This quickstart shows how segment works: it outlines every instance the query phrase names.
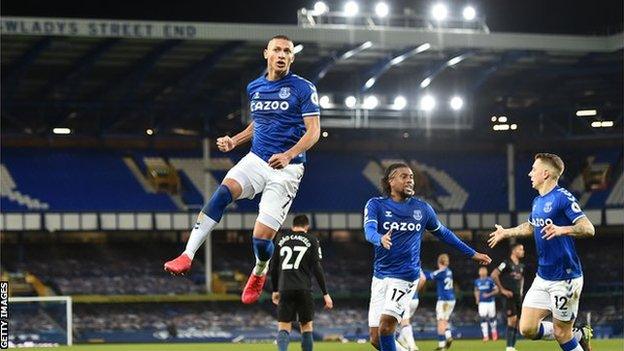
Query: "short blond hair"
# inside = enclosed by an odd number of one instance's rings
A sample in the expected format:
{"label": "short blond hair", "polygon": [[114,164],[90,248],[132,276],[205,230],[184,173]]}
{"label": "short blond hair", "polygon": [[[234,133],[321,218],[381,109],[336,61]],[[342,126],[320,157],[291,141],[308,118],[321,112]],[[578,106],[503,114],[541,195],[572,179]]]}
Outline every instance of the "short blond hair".
{"label": "short blond hair", "polygon": [[549,153],[538,153],[534,156],[535,160],[540,160],[548,165],[553,168],[557,172],[556,177],[559,178],[563,174],[565,167],[563,160],[559,156],[555,154]]}
{"label": "short blond hair", "polygon": [[447,265],[447,267],[450,263],[450,259],[448,254],[444,253],[438,256],[438,264],[445,265]]}

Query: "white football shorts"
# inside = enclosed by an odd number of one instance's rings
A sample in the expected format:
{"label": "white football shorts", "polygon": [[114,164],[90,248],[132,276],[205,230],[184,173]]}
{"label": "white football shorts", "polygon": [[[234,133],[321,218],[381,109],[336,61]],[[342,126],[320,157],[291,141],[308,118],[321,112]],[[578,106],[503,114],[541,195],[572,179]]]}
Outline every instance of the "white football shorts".
{"label": "white football shorts", "polygon": [[496,310],[495,301],[490,301],[492,302],[479,302],[478,307],[478,313],[481,319],[482,318],[486,318],[490,319],[496,317]]}
{"label": "white football shorts", "polygon": [[569,280],[555,281],[548,281],[536,275],[534,280],[524,299],[522,306],[546,310],[550,310],[554,318],[560,321],[568,322],[573,320],[578,316],[579,302],[583,286],[583,276]]}
{"label": "white football shorts", "polygon": [[399,322],[404,318],[408,309],[418,283],[418,279],[414,281],[410,281],[394,278],[385,278],[381,279],[373,277],[371,285],[371,295],[369,307],[369,327],[379,327],[380,319],[382,314],[393,316]]}
{"label": "white football shorts", "polygon": [[290,164],[282,169],[273,169],[262,159],[258,156],[250,152],[245,156],[226,174],[225,178],[235,179],[241,186],[243,190],[239,199],[253,199],[257,194],[262,193],[257,221],[277,231],[278,231],[285,219],[296,195],[299,185],[304,173],[304,164]]}
{"label": "white football shorts", "polygon": [[436,319],[439,320],[444,320],[448,321],[449,320],[453,310],[455,306],[456,301],[454,300],[438,300],[436,304]]}

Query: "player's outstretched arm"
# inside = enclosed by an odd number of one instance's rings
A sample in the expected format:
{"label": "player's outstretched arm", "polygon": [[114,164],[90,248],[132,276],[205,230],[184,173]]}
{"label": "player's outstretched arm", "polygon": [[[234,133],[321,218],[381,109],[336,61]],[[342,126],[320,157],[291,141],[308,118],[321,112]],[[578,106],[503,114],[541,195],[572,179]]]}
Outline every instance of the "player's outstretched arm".
{"label": "player's outstretched arm", "polygon": [[457,235],[447,228],[441,224],[431,233],[444,242],[454,247],[468,257],[475,261],[485,265],[491,263],[491,259],[488,255],[481,253],[477,252],[457,237]]}
{"label": "player's outstretched arm", "polygon": [[221,137],[217,139],[217,146],[220,151],[224,152],[228,152],[232,150],[239,145],[243,144],[249,141],[253,136],[253,122],[251,122],[244,130],[232,137],[226,136]]}
{"label": "player's outstretched arm", "polygon": [[501,240],[512,237],[521,236],[528,236],[532,234],[534,229],[532,225],[528,222],[524,222],[516,227],[506,229],[496,223],[496,230],[489,235],[488,244],[491,248],[495,247]]}
{"label": "player's outstretched arm", "polygon": [[553,224],[549,224],[543,227],[541,231],[543,239],[549,240],[561,235],[567,235],[575,237],[593,237],[595,234],[595,229],[592,223],[586,217],[582,217],[572,226],[557,226]]}
{"label": "player's outstretched arm", "polygon": [[291,160],[309,149],[319,140],[320,134],[320,117],[316,115],[314,116],[308,116],[303,118],[306,127],[306,131],[299,141],[295,145],[285,152],[272,155],[268,162],[272,168],[279,169],[283,168],[289,164]]}

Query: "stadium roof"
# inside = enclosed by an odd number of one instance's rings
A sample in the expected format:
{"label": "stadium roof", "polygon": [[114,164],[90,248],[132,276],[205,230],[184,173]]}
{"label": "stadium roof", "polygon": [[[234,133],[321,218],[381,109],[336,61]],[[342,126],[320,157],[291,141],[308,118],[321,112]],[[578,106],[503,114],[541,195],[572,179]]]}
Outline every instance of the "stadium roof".
{"label": "stadium roof", "polygon": [[[477,128],[489,125],[491,115],[509,115],[530,129],[538,118],[546,118],[556,125],[573,124],[572,129],[561,127],[566,132],[587,130],[587,121],[572,117],[578,108],[597,108],[601,117],[622,119],[622,53],[624,34],[598,36],[506,33],[480,33],[451,30],[431,30],[327,26],[316,28],[288,25],[178,22],[2,17],[2,115],[3,133],[47,134],[56,126],[69,126],[81,133],[97,135],[112,133],[143,133],[148,127],[163,133],[192,134],[198,132],[219,133],[240,127],[245,113],[244,85],[262,72],[265,64],[260,55],[267,39],[280,32],[289,35],[304,48],[296,59],[292,70],[318,83],[319,94],[328,94],[339,108],[324,114],[328,125],[340,126],[345,114],[342,103],[345,96],[375,94],[387,105],[398,94],[406,96],[412,107],[425,91],[445,100],[455,93],[463,96],[467,106],[461,117],[446,112],[427,127]],[[402,124],[397,127],[419,128],[423,119],[417,116]],[[396,117],[388,123],[396,127],[397,113],[385,112],[385,117]],[[360,125],[366,127],[382,127],[384,123]],[[427,50],[417,50],[424,44],[429,44]],[[374,77],[373,85],[366,84]]]}

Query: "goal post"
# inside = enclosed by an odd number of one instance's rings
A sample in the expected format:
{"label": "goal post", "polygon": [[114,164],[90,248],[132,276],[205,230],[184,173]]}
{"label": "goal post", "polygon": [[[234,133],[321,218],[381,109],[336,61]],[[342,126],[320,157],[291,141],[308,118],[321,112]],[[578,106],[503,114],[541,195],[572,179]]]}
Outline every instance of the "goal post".
{"label": "goal post", "polygon": [[[19,323],[20,318],[26,317],[19,314],[22,313],[38,313],[50,320],[51,323],[65,329],[66,342],[69,346],[73,345],[73,323],[72,319],[73,311],[72,300],[71,296],[38,296],[36,297],[9,297],[9,315],[10,321],[15,321]],[[59,318],[55,319],[55,314],[61,314],[65,316],[64,320],[58,321]],[[58,306],[54,304],[65,304],[65,308]],[[12,330],[15,331],[15,329],[12,325]]]}

